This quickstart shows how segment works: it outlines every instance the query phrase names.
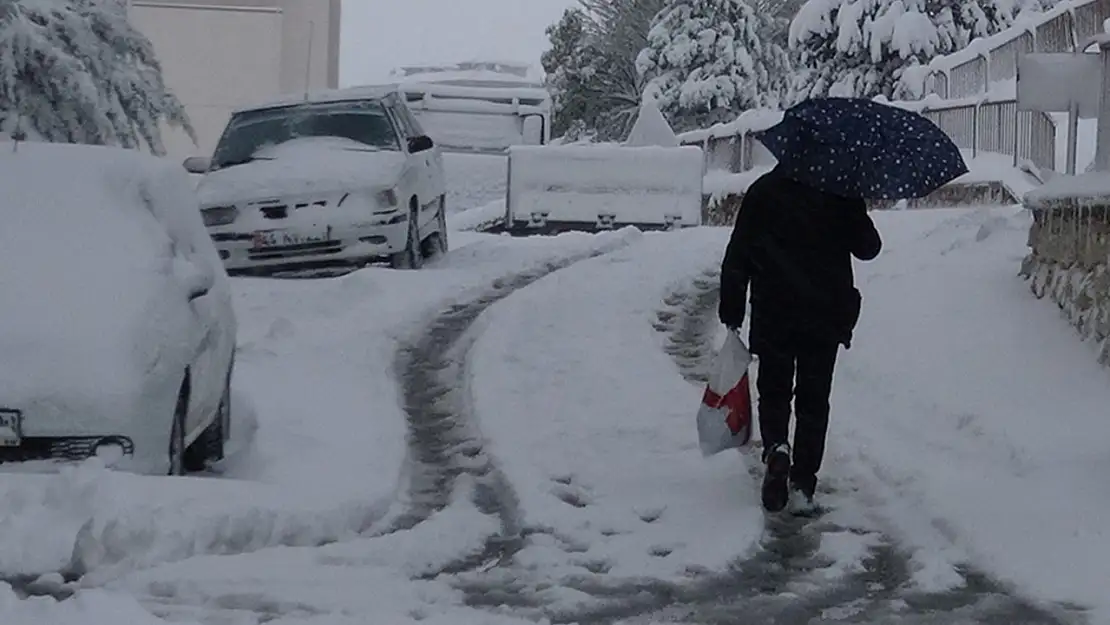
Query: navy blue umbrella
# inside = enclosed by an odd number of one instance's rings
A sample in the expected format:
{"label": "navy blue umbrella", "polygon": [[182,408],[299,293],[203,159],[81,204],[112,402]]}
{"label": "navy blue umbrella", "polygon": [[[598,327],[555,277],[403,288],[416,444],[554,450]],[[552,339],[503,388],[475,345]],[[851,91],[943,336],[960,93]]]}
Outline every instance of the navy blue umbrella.
{"label": "navy blue umbrella", "polygon": [[920,114],[866,99],[829,97],[808,99],[788,109],[780,123],[755,135],[779,161],[784,174],[824,191],[847,197],[870,199],[906,199],[923,197],[969,170],[959,150],[938,126]]}

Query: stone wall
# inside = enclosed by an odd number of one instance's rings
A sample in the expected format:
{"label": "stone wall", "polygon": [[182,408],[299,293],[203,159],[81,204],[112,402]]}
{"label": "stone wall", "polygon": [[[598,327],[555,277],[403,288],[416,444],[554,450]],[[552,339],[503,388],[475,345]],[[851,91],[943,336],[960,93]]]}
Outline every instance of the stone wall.
{"label": "stone wall", "polygon": [[1110,367],[1110,194],[1100,197],[1036,197],[1040,194],[1030,194],[1024,203],[1035,215],[1028,242],[1032,252],[1023,261],[1021,274],[1029,280],[1032,291],[1037,298],[1049,297],[1057,304],[1083,339],[1093,341],[1098,349],[1098,361]]}

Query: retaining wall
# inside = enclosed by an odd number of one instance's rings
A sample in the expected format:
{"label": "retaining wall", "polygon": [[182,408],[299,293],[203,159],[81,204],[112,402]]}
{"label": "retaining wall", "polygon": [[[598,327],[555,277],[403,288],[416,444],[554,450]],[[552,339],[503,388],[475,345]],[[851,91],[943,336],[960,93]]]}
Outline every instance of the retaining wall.
{"label": "retaining wall", "polygon": [[1037,298],[1049,297],[1057,304],[1083,339],[1092,341],[1098,349],[1098,361],[1110,367],[1110,192],[1103,194],[1079,194],[1063,196],[1033,193],[1026,196],[1025,205],[1032,211],[1034,218],[1028,241],[1031,250],[1023,263],[1021,273],[1028,281]]}

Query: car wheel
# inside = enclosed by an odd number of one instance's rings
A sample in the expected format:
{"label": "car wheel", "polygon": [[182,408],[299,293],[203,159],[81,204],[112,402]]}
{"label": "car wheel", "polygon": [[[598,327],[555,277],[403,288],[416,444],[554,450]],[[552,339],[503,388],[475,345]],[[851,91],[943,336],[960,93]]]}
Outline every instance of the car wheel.
{"label": "car wheel", "polygon": [[188,383],[183,383],[179,393],[172,421],[168,452],[168,475],[177,476],[186,475],[185,423],[188,407]]}
{"label": "car wheel", "polygon": [[394,269],[419,269],[422,265],[423,257],[421,253],[418,229],[419,215],[417,209],[411,209],[408,221],[407,238],[405,249],[390,256],[390,266]]}
{"label": "car wheel", "polygon": [[187,471],[197,472],[207,470],[210,464],[222,460],[225,456],[225,441],[230,432],[231,389],[229,372],[215,418],[186,452],[185,463]]}
{"label": "car wheel", "polygon": [[447,253],[448,247],[447,221],[446,216],[445,198],[441,197],[439,201],[439,206],[437,214],[437,231],[428,237],[422,245],[422,252],[427,259],[432,259],[437,258]]}

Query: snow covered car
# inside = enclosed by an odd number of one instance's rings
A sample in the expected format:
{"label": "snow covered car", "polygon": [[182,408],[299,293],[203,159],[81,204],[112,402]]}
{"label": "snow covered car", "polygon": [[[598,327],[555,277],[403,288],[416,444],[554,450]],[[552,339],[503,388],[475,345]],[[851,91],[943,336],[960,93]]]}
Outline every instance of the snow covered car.
{"label": "snow covered car", "polygon": [[194,187],[179,164],[129,149],[43,143],[0,144],[0,204],[5,224],[0,230],[0,302],[0,461],[81,460],[97,455],[114,468],[145,473],[182,474],[221,457],[230,426],[230,383],[237,330],[227,275],[201,221]]}
{"label": "snow covered car", "polygon": [[402,95],[394,87],[359,87],[316,94],[305,100],[264,105],[234,112],[211,158],[195,157],[185,160],[187,171],[205,174],[198,187],[204,220],[229,273],[257,273],[360,265],[385,260],[394,268],[420,268],[424,259],[447,251],[444,166],[440,152],[404,103]]}

